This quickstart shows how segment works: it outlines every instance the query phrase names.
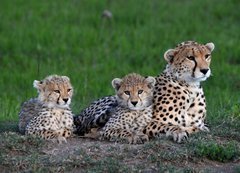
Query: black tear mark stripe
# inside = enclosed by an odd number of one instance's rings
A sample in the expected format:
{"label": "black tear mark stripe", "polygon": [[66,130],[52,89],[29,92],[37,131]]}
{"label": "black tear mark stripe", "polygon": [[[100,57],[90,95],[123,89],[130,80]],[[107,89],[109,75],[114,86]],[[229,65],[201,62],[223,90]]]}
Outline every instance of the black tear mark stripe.
{"label": "black tear mark stripe", "polygon": [[49,97],[52,93],[53,92],[50,92],[47,97]]}
{"label": "black tear mark stripe", "polygon": [[197,63],[195,59],[193,60],[195,64],[193,69],[192,76],[195,77],[195,74],[194,76],[197,65]]}
{"label": "black tear mark stripe", "polygon": [[60,96],[60,94],[57,100],[58,105],[59,104]]}
{"label": "black tear mark stripe", "polygon": [[[194,76],[197,65],[197,63],[195,57],[195,56],[194,57],[193,62],[194,60],[194,66],[192,74],[192,77],[195,77],[195,74]],[[196,54],[195,53],[194,48],[192,48],[193,54],[194,55]]]}
{"label": "black tear mark stripe", "polygon": [[60,91],[59,96],[57,100],[57,104],[61,103],[60,102],[59,103],[61,95],[61,91],[59,85],[59,83],[57,83],[57,86],[59,90]]}

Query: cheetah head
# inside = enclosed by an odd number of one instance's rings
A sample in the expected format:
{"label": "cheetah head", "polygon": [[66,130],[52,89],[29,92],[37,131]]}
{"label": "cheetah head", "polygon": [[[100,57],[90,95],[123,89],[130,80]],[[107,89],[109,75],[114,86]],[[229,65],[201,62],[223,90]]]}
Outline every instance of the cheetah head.
{"label": "cheetah head", "polygon": [[123,78],[122,79],[118,78],[113,79],[112,81],[112,85],[116,92],[116,94],[119,104],[124,107],[128,108],[132,110],[142,110],[151,105],[152,104],[153,96],[153,90],[155,83],[155,78],[153,77],[148,77],[146,78],[134,73],[127,75]]}
{"label": "cheetah head", "polygon": [[43,81],[34,80],[33,85],[38,91],[38,99],[43,102],[46,106],[51,107],[68,108],[71,102],[72,95],[73,93],[73,89],[69,78],[65,76],[51,75],[42,80]]}
{"label": "cheetah head", "polygon": [[212,43],[208,43],[204,45],[191,41],[187,41],[189,42],[184,42],[180,44],[174,49],[169,49],[169,50],[165,52],[164,57],[167,62],[168,62],[167,71],[170,71],[171,74],[179,80],[186,81],[184,82],[191,83],[198,83],[205,80],[210,76],[211,72],[210,67],[211,57],[211,53],[214,49],[214,44]]}

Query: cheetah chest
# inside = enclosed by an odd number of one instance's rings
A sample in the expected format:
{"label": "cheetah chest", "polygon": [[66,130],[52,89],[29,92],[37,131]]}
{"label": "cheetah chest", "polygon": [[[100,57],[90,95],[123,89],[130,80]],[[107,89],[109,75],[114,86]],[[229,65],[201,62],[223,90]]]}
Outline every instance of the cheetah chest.
{"label": "cheetah chest", "polygon": [[117,110],[115,116],[110,119],[110,123],[115,126],[119,126],[124,129],[128,129],[132,131],[136,131],[135,130],[144,128],[151,120],[152,118],[152,106],[149,106],[149,107],[143,110],[138,110],[121,109]]}
{"label": "cheetah chest", "polygon": [[72,112],[68,110],[56,109],[51,109],[47,114],[50,120],[50,125],[51,123],[53,127],[54,125],[56,129],[60,129],[64,128],[71,129],[73,128],[73,121]]}
{"label": "cheetah chest", "polygon": [[157,80],[159,84],[155,87],[154,96],[154,112],[153,119],[159,120],[165,123],[168,123],[176,125],[180,125],[185,127],[194,125],[202,122],[204,118],[206,113],[205,106],[205,99],[202,88],[198,86],[190,86],[186,84],[177,82],[179,81],[163,78],[165,77],[161,77]]}
{"label": "cheetah chest", "polygon": [[205,97],[202,88],[199,87],[189,88],[190,104],[187,112],[188,114],[189,121],[191,121],[191,125],[196,124],[200,124],[204,121],[206,114],[206,108]]}

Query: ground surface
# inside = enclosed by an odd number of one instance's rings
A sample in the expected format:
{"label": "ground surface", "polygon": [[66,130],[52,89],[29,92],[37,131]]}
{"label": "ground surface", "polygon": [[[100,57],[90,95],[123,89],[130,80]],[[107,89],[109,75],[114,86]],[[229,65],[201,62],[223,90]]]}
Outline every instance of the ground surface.
{"label": "ground surface", "polygon": [[240,151],[239,134],[233,132],[231,138],[233,139],[229,143],[229,136],[220,136],[213,133],[200,133],[192,136],[187,142],[180,144],[173,143],[171,139],[164,137],[150,141],[140,145],[133,145],[122,143],[117,143],[77,137],[70,138],[67,143],[58,144],[58,143],[20,135],[16,132],[0,132],[0,166],[1,172],[52,172],[201,172],[226,173],[224,172],[234,173],[240,171]]}

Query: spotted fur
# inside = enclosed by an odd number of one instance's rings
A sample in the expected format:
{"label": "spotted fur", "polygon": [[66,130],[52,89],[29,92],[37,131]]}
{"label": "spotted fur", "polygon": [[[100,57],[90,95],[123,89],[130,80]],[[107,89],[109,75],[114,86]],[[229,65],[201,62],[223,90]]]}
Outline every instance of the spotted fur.
{"label": "spotted fur", "polygon": [[157,77],[155,86],[154,95],[153,119],[144,130],[143,132],[150,137],[157,137],[160,133],[164,133],[168,136],[172,136],[175,141],[180,142],[184,139],[188,138],[189,134],[199,131],[209,131],[204,122],[206,115],[206,108],[205,97],[200,82],[205,81],[211,74],[210,66],[211,58],[211,53],[214,48],[214,43],[208,43],[204,45],[191,41],[190,41],[179,44],[176,48],[165,51],[164,57],[168,64],[164,72]]}
{"label": "spotted fur", "polygon": [[148,135],[143,134],[143,130],[151,120],[152,114],[152,109],[153,91],[155,80],[153,77],[149,77],[145,78],[137,74],[133,73],[133,74],[126,75],[123,79],[115,78],[112,82],[113,87],[116,91],[116,96],[118,104],[117,108],[113,113],[109,120],[100,132],[103,139],[107,139],[113,141],[126,140],[130,143],[136,144],[140,142],[141,143],[148,140]]}
{"label": "spotted fur", "polygon": [[85,134],[91,133],[91,129],[95,128],[98,129],[103,127],[109,119],[111,115],[111,112],[114,112],[116,107],[118,106],[116,96],[108,96],[97,100],[90,104],[90,106],[85,109],[78,114],[79,115],[74,116],[74,122],[75,128],[74,133],[80,136],[85,136]]}
{"label": "spotted fur", "polygon": [[31,99],[22,104],[21,110],[19,114],[19,129],[21,133],[29,135],[38,136],[45,139],[56,139],[60,141],[66,141],[66,137],[68,137],[72,134],[73,128],[73,116],[69,106],[70,105],[73,92],[72,86],[68,77],[64,76],[51,75],[45,78],[44,80],[40,81],[35,80],[33,85],[38,91],[38,98]]}
{"label": "spotted fur", "polygon": [[115,140],[113,139],[120,140],[120,139],[127,140],[131,143],[141,142],[149,139],[146,135],[142,133],[143,127],[147,125],[147,122],[149,122],[152,115],[152,101],[153,87],[156,80],[152,77],[145,78],[137,74],[133,73],[133,74],[126,75],[123,79],[116,78],[112,81],[112,85],[116,92],[116,95],[112,96],[105,97],[97,100],[90,104],[91,105],[79,113],[81,114],[74,117],[74,123],[76,127],[75,133],[81,136],[94,137],[98,137],[101,135],[101,139]]}

